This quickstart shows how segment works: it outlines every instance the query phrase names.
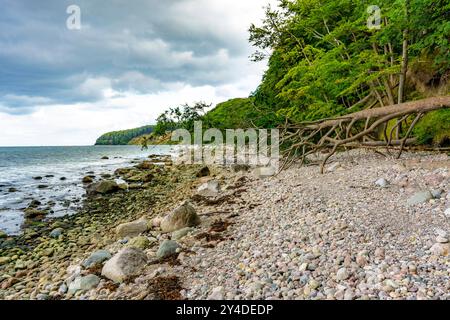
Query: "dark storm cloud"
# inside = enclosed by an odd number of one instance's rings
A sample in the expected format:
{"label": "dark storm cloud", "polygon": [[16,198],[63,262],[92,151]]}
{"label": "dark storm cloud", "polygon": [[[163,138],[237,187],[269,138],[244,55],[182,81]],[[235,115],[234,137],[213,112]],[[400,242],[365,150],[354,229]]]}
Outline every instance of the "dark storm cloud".
{"label": "dark storm cloud", "polygon": [[[220,18],[226,5],[216,9],[207,7],[211,1],[201,0],[136,0],[132,1],[114,0],[52,0],[40,1],[18,0],[3,0],[0,15],[0,112],[15,114],[30,112],[34,105],[43,104],[97,101],[104,97],[109,88],[116,92],[129,91],[143,93],[150,93],[162,90],[172,83],[180,82],[194,86],[227,84],[239,77],[236,71],[249,54],[242,31],[242,26],[237,27],[236,22]],[[67,30],[66,25],[66,8],[74,3],[81,8],[82,30]]]}

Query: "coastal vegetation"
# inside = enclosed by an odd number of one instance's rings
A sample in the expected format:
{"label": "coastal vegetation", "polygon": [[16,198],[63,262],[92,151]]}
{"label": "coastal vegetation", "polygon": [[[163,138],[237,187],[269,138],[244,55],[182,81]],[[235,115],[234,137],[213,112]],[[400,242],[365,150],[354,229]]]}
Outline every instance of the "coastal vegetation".
{"label": "coastal vegetation", "polygon": [[109,132],[104,134],[96,140],[95,145],[125,145],[129,144],[131,140],[137,137],[153,132],[155,126],[149,125],[141,127],[132,129],[117,131]]}

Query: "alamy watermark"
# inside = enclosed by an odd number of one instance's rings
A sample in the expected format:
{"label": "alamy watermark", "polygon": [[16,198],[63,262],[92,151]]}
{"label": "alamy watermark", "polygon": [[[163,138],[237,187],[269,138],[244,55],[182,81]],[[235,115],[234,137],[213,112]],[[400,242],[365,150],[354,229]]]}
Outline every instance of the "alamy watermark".
{"label": "alamy watermark", "polygon": [[178,129],[172,132],[171,140],[179,143],[181,153],[175,161],[179,163],[192,164],[219,164],[223,165],[238,164],[244,164],[253,166],[268,167],[272,168],[274,172],[278,171],[280,158],[279,147],[279,129],[229,129],[225,130],[225,135],[220,129],[212,128],[203,131],[203,126],[201,121],[196,121],[194,125],[193,137],[187,129]]}
{"label": "alamy watermark", "polygon": [[370,5],[367,9],[367,13],[370,15],[367,20],[367,26],[369,30],[377,29],[377,30],[381,29],[381,8],[376,5]]}
{"label": "alamy watermark", "polygon": [[71,5],[67,7],[66,12],[69,16],[66,21],[66,25],[67,29],[72,30],[80,30],[81,28],[81,8],[77,5]]}

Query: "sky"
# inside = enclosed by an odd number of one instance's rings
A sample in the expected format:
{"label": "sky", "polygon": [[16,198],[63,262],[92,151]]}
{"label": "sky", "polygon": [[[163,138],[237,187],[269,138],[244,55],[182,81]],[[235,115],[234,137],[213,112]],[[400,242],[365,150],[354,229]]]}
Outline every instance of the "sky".
{"label": "sky", "polygon": [[[18,0],[0,0],[0,146],[71,145],[90,145],[102,134],[109,131],[126,129],[154,123],[157,116],[170,107],[202,101],[215,104],[236,97],[246,97],[257,88],[268,61],[254,63],[248,57],[255,51],[248,42],[248,29],[251,23],[258,23],[263,17],[263,7],[274,0],[111,0],[50,0],[40,1]],[[74,4],[80,9],[79,21],[72,10]],[[78,20],[81,28],[76,28]]]}

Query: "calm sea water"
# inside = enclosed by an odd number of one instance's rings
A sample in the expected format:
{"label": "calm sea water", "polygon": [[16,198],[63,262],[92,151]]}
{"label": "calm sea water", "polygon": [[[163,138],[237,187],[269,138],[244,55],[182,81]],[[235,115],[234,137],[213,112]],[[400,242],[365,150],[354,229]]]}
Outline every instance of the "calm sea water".
{"label": "calm sea water", "polygon": [[[82,146],[78,147],[0,147],[0,229],[10,234],[20,234],[20,227],[23,221],[23,210],[33,200],[39,200],[45,208],[47,203],[55,202],[51,207],[53,211],[48,217],[61,216],[74,213],[80,207],[85,190],[81,181],[82,177],[86,176],[88,172],[93,171],[96,178],[105,173],[110,173],[117,168],[131,164],[134,160],[140,160],[147,157],[151,154],[170,154],[173,149],[169,146],[155,146],[143,151],[137,146]],[[38,188],[39,185],[47,185],[45,189]],[[11,188],[16,188],[17,192],[9,192]],[[110,159],[102,160],[105,155]],[[41,180],[33,179],[42,176]]]}

